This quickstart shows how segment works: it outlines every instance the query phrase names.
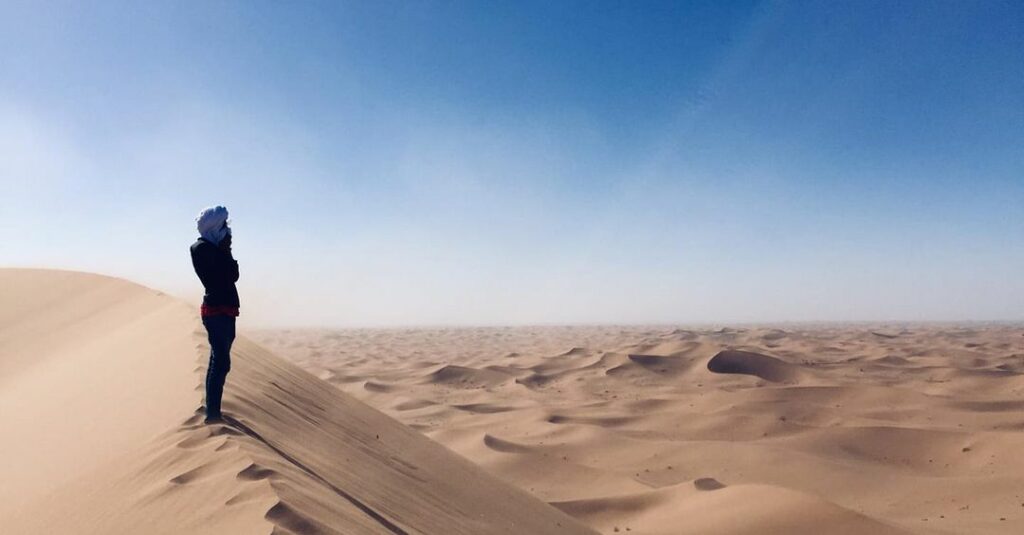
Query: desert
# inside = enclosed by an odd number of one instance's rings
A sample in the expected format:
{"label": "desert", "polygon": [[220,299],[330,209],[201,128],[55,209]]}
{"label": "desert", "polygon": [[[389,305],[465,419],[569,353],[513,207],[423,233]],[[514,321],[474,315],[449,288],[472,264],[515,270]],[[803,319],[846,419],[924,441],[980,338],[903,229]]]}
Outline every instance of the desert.
{"label": "desert", "polygon": [[202,424],[202,374],[209,347],[195,308],[162,292],[106,276],[56,270],[2,269],[0,273],[0,402],[0,425],[4,431],[0,525],[4,533],[167,533],[249,534],[368,533],[591,533],[584,525],[510,484],[504,483],[460,456],[247,340],[236,343],[234,369],[224,403],[227,422],[215,426]]}
{"label": "desert", "polygon": [[612,326],[327,330],[259,330],[253,338],[349,394],[382,411],[603,533],[1015,533],[1024,528],[1024,487],[1021,478],[1021,395],[1024,390],[1024,328],[1018,325],[890,324],[667,327],[616,327]]}

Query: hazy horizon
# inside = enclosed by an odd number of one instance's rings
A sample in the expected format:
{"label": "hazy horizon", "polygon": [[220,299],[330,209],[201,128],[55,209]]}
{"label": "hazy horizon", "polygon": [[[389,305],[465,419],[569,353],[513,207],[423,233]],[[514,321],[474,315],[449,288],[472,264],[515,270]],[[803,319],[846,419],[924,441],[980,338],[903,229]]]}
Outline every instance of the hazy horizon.
{"label": "hazy horizon", "polygon": [[85,270],[127,278],[197,302],[202,296],[186,250],[196,237],[194,218],[203,207],[222,203],[231,210],[244,326],[297,326],[811,323],[822,322],[1023,321],[1024,311],[1024,6],[1014,2],[674,2],[409,2],[162,4],[108,2],[87,8],[72,2],[8,2],[0,7],[0,265]]}

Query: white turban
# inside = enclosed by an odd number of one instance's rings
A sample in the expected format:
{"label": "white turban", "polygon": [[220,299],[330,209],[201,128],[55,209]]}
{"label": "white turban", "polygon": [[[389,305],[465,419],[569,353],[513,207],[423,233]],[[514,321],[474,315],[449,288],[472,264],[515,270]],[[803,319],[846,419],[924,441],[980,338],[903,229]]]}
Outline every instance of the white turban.
{"label": "white turban", "polygon": [[230,234],[230,230],[225,224],[228,218],[228,210],[222,206],[216,206],[203,209],[196,219],[198,233],[205,239],[216,245],[220,243],[226,236]]}

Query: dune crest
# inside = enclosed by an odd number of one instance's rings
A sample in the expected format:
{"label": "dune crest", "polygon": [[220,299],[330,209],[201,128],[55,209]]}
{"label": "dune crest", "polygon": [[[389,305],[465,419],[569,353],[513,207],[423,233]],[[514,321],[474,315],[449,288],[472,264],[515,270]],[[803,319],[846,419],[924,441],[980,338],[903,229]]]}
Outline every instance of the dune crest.
{"label": "dune crest", "polygon": [[240,336],[236,342],[224,403],[227,424],[203,425],[199,411],[203,365],[206,356],[205,333],[191,307],[152,290],[122,280],[73,272],[0,269],[0,300],[5,306],[0,321],[0,426],[15,439],[5,446],[0,511],[4,533],[179,533],[386,533],[592,533],[588,528],[523,491],[492,477],[469,461]]}

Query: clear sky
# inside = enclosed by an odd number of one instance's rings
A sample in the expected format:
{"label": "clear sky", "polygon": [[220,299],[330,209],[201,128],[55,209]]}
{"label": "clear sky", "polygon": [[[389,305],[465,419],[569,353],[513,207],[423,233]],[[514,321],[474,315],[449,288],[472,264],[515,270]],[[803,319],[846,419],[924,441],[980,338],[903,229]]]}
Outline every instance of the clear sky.
{"label": "clear sky", "polygon": [[1024,311],[1024,4],[1015,1],[699,2],[432,2],[137,2],[57,3],[9,0],[0,4],[0,265],[75,268],[127,277],[196,301],[202,295],[186,250],[195,237],[194,216],[205,206],[222,203],[231,209],[246,324],[359,326],[465,324],[766,322],[836,320],[1023,320]]}

